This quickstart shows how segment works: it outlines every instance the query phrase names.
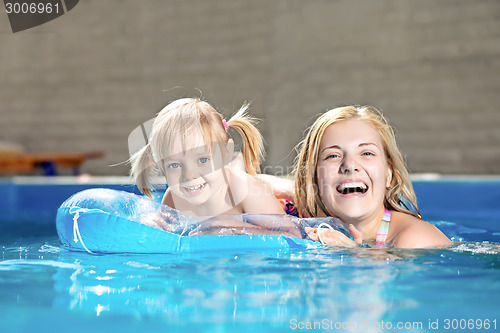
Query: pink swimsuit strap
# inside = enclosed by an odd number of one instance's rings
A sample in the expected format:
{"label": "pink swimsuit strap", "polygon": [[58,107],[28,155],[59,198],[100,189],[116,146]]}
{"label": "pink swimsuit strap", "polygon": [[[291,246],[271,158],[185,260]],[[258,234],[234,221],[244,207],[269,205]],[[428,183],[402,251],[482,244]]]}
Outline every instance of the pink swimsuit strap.
{"label": "pink swimsuit strap", "polygon": [[375,246],[379,247],[383,247],[387,245],[385,243],[386,241],[389,229],[391,217],[391,212],[387,209],[385,208],[381,223],[377,234],[375,242]]}

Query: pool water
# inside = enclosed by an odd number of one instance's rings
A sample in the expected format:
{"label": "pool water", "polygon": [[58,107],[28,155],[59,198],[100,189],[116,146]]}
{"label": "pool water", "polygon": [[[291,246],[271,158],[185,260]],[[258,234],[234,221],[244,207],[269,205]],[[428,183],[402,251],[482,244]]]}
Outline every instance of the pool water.
{"label": "pool water", "polygon": [[442,219],[432,219],[434,223],[458,243],[447,249],[429,250],[335,249],[327,247],[302,251],[196,253],[187,255],[156,255],[122,254],[95,255],[71,251],[61,246],[53,224],[4,223],[0,230],[0,332],[260,332],[301,332],[324,331],[367,332],[494,332],[499,330],[500,268],[500,228],[497,211],[492,208],[491,215],[479,215],[460,223],[445,215]]}

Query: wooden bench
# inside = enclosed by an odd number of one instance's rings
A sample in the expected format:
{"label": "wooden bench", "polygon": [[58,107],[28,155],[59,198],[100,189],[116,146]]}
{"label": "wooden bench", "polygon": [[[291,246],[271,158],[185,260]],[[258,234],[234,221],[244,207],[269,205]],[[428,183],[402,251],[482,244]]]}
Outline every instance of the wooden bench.
{"label": "wooden bench", "polygon": [[80,170],[81,166],[86,159],[99,158],[103,156],[102,152],[79,153],[31,153],[9,152],[0,152],[0,174],[20,174],[33,173],[41,168],[46,176],[57,175],[58,168],[72,168],[74,176],[80,174]]}

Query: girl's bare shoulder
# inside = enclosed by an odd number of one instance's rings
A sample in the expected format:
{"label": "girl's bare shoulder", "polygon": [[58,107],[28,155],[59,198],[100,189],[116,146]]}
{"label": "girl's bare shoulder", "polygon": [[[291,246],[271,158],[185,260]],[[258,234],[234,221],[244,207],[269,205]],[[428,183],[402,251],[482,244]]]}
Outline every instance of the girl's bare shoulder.
{"label": "girl's bare shoulder", "polygon": [[282,208],[269,186],[256,177],[241,171],[229,168],[228,175],[230,189],[233,196],[237,202],[242,208],[245,213],[256,214],[285,214]]}

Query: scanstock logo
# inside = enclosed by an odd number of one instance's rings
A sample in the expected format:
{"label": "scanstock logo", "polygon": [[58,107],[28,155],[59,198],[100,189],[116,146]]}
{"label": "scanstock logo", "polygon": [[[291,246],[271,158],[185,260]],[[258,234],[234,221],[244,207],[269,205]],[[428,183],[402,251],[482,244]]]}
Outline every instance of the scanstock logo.
{"label": "scanstock logo", "polygon": [[13,33],[14,33],[38,26],[55,19],[63,15],[72,9],[78,4],[79,0],[4,0],[5,9],[8,16]]}

